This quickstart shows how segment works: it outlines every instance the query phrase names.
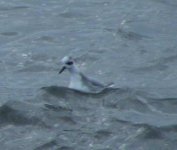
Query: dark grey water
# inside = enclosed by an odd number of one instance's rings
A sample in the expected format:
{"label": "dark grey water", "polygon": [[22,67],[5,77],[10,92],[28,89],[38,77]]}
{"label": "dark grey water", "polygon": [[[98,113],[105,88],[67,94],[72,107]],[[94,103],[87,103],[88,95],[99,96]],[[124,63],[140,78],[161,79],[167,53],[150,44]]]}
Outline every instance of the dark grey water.
{"label": "dark grey water", "polygon": [[[166,0],[136,0],[132,1],[128,0],[69,0],[65,1],[51,0],[32,0],[28,1],[20,0],[0,0],[0,95],[0,149],[5,150],[124,150],[175,150],[177,146],[177,74],[177,48],[177,32],[176,28],[177,22],[177,2]],[[75,57],[82,70],[93,77],[104,83],[114,82],[117,88],[115,89],[106,89],[100,93],[96,94],[86,94],[71,90],[65,87],[68,85],[69,74],[66,72],[59,76],[57,73],[60,67],[59,60],[66,55],[71,55]]]}

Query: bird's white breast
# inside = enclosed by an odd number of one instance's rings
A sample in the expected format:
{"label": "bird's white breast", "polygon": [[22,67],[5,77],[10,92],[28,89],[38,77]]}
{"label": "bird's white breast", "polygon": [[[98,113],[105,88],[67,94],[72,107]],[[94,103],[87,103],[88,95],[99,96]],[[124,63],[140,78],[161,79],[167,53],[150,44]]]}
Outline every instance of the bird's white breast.
{"label": "bird's white breast", "polygon": [[75,74],[72,74],[70,79],[69,88],[76,89],[76,90],[88,92],[89,90],[85,85],[84,86],[82,82],[82,78],[79,74],[73,73]]}

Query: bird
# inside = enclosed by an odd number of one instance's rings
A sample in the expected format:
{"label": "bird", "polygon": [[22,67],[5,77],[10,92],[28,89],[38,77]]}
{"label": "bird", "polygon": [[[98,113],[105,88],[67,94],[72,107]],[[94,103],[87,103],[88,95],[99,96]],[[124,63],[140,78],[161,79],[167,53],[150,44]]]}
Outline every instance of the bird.
{"label": "bird", "polygon": [[103,90],[108,87],[112,87],[113,84],[111,83],[107,85],[105,85],[99,82],[94,79],[87,76],[83,73],[82,73],[80,69],[77,65],[73,57],[69,56],[66,56],[61,59],[62,66],[63,65],[59,72],[60,75],[64,70],[68,70],[71,75],[70,77],[69,88],[72,89],[82,92],[95,93],[99,92]]}

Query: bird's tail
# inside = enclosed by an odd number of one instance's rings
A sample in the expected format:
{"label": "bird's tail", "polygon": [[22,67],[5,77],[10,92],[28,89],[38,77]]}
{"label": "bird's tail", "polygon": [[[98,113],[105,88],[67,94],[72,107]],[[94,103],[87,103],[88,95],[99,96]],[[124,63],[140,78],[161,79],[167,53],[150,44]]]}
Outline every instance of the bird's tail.
{"label": "bird's tail", "polygon": [[112,82],[109,83],[104,87],[108,88],[112,88],[116,85]]}

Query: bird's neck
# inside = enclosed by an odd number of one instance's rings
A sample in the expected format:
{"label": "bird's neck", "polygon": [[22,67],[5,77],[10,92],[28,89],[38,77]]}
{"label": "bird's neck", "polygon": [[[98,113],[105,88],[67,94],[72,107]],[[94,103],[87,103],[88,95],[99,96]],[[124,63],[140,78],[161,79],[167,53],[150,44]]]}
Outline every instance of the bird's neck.
{"label": "bird's neck", "polygon": [[74,66],[68,69],[71,74],[78,74],[79,76],[80,72],[79,68],[75,65]]}

